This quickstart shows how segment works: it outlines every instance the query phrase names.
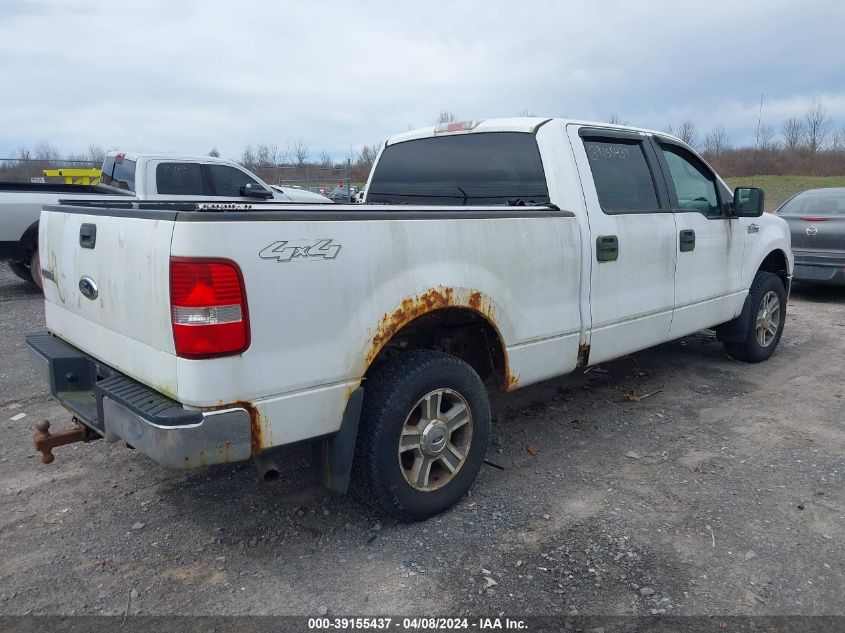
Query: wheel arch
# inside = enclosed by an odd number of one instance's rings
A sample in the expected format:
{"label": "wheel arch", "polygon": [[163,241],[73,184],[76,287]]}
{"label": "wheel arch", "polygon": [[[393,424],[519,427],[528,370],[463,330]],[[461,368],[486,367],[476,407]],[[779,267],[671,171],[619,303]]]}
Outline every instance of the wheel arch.
{"label": "wheel arch", "polygon": [[452,288],[437,288],[405,299],[394,311],[383,315],[370,342],[366,357],[364,379],[389,359],[402,352],[420,349],[440,350],[463,359],[485,380],[495,380],[497,388],[505,392],[517,387],[517,377],[510,373],[505,343],[495,318],[495,306],[491,300],[478,291],[462,292]]}
{"label": "wheel arch", "polygon": [[784,288],[788,288],[789,270],[789,259],[786,253],[781,248],[775,248],[768,253],[762,260],[758,266],[755,272],[768,272],[776,274],[784,284]]}

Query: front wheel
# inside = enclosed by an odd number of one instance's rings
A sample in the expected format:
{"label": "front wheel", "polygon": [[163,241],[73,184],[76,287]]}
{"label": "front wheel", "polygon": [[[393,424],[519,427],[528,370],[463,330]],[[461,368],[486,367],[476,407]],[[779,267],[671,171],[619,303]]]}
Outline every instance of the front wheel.
{"label": "front wheel", "polygon": [[477,476],[484,458],[490,425],[490,413],[487,395],[480,377],[467,363],[457,357],[437,351],[420,350],[406,353],[387,362],[367,379],[353,471],[356,491],[362,500],[401,520],[409,521],[422,520],[445,511],[459,501]]}
{"label": "front wheel", "polygon": [[752,363],[762,362],[770,357],[780,341],[785,322],[787,297],[782,281],[776,274],[765,272],[758,272],[749,291],[749,299],[751,307],[751,320],[744,340],[740,342],[725,342],[724,347],[729,356],[737,360]]}

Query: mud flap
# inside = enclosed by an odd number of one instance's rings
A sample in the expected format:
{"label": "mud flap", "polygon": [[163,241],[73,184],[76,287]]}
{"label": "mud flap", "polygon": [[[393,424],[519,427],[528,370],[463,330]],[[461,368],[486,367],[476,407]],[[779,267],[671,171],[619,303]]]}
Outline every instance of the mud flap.
{"label": "mud flap", "polygon": [[339,494],[345,494],[349,486],[364,392],[363,387],[358,387],[349,397],[343,416],[340,431],[312,445],[312,470],[316,479],[329,489]]}
{"label": "mud flap", "polygon": [[715,328],[717,339],[724,342],[731,342],[740,343],[745,341],[748,331],[751,326],[752,313],[752,309],[750,301],[750,293],[745,299],[741,313],[738,317]]}

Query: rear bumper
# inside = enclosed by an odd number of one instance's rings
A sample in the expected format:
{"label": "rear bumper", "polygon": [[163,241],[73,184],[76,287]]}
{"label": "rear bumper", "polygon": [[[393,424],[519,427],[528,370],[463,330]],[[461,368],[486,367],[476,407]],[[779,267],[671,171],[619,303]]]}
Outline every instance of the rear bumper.
{"label": "rear bumper", "polygon": [[213,464],[245,461],[252,455],[252,435],[250,415],[246,409],[238,406],[211,411],[187,410],[180,404],[114,370],[46,331],[26,336],[32,365],[43,375],[55,397],[81,422],[109,441],[124,441],[159,463],[172,468],[190,469]]}
{"label": "rear bumper", "polygon": [[825,284],[845,285],[845,252],[827,251],[811,251],[793,250],[795,260],[794,275],[794,280]]}

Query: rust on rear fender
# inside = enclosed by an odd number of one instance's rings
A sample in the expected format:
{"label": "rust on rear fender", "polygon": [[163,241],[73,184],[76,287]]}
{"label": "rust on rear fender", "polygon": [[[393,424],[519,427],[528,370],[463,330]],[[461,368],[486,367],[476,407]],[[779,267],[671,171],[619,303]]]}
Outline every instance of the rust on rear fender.
{"label": "rust on rear fender", "polygon": [[441,286],[427,290],[420,294],[405,298],[393,312],[383,314],[372,338],[365,360],[367,368],[397,333],[417,318],[433,311],[453,307],[467,308],[483,317],[490,325],[498,337],[501,344],[504,360],[504,379],[499,388],[503,391],[512,391],[518,387],[518,376],[510,373],[506,350],[497,324],[494,304],[479,291],[458,289],[447,286]]}

